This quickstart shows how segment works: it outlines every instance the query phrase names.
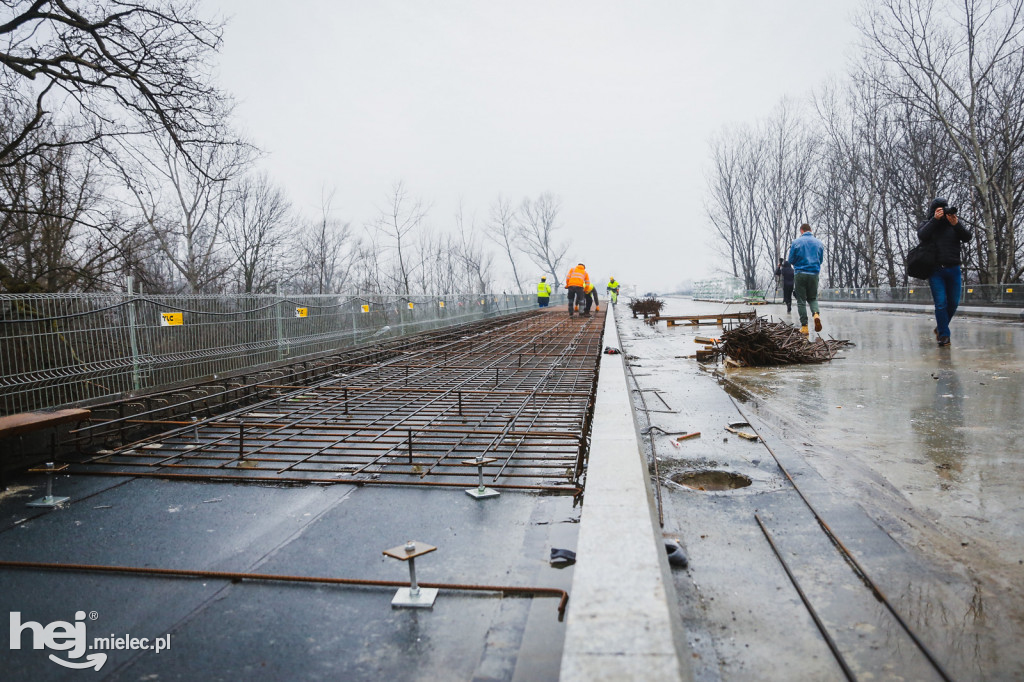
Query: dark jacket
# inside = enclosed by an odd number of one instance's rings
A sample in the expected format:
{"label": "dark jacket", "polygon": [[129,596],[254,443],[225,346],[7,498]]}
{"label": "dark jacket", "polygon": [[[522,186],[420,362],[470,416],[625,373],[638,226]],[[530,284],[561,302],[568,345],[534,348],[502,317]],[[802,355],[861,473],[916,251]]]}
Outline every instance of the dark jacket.
{"label": "dark jacket", "polygon": [[930,242],[935,245],[939,266],[944,267],[962,265],[961,248],[961,243],[971,242],[972,233],[960,221],[954,226],[944,217],[940,219],[934,219],[934,212],[939,207],[946,207],[946,200],[936,199],[931,203],[928,213],[929,217],[918,228],[918,236],[921,243]]}
{"label": "dark jacket", "polygon": [[788,261],[784,261],[783,264],[778,267],[775,272],[776,277],[782,277],[784,286],[792,286],[794,283],[794,279],[795,275],[793,266]]}

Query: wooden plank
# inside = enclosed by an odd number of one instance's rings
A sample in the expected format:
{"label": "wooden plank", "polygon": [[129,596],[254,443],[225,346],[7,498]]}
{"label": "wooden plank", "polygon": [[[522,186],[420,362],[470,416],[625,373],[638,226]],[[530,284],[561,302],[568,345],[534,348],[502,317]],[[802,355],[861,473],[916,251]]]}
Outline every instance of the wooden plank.
{"label": "wooden plank", "polygon": [[647,323],[651,324],[661,321],[666,321],[668,326],[676,326],[682,322],[689,326],[698,326],[702,324],[716,324],[721,327],[725,319],[734,320],[739,320],[752,319],[757,315],[752,311],[747,312],[727,313],[671,316],[655,316],[649,319]]}
{"label": "wooden plank", "polygon": [[87,420],[92,413],[89,409],[69,408],[60,410],[22,413],[0,417],[0,438],[9,437],[70,422],[77,422]]}

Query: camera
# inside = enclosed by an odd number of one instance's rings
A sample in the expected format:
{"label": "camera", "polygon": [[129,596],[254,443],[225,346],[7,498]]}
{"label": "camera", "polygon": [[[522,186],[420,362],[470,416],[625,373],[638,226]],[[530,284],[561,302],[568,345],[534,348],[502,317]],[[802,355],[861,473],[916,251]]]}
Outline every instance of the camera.
{"label": "camera", "polygon": [[958,211],[958,207],[956,206],[951,206],[944,209],[945,216],[946,215],[956,215]]}

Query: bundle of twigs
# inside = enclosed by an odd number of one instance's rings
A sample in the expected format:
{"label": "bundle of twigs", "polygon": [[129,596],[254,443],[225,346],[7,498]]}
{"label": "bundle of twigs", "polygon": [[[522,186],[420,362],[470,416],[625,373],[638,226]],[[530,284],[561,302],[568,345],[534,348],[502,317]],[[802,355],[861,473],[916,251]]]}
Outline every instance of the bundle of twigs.
{"label": "bundle of twigs", "polygon": [[771,322],[764,318],[759,317],[722,332],[718,348],[726,356],[739,364],[747,366],[760,366],[822,363],[832,360],[839,349],[855,345],[851,341],[817,338],[811,342],[794,326],[784,322]]}
{"label": "bundle of twigs", "polygon": [[641,313],[645,318],[649,315],[658,315],[664,306],[666,302],[653,297],[648,297],[637,299],[631,299],[628,305],[633,314],[634,319]]}

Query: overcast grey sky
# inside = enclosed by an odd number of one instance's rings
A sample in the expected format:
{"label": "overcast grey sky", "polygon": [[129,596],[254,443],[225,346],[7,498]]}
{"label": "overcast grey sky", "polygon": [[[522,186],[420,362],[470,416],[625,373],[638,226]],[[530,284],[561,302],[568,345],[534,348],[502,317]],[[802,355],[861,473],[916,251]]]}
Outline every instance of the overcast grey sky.
{"label": "overcast grey sky", "polygon": [[[322,192],[334,190],[333,215],[360,228],[377,215],[395,181],[402,180],[411,194],[431,204],[429,224],[448,229],[461,200],[468,221],[487,222],[489,205],[501,194],[517,202],[549,190],[562,199],[562,236],[572,239],[569,260],[585,262],[595,280],[613,276],[642,290],[666,290],[685,280],[713,276],[720,267],[703,207],[709,137],[727,124],[749,122],[768,116],[783,96],[803,98],[830,76],[841,76],[857,35],[850,18],[861,0],[687,0],[491,1],[302,0],[285,4],[263,0],[203,0],[208,12],[230,17],[220,64],[220,83],[239,99],[238,124],[269,155],[262,164],[307,215],[318,215]],[[527,268],[530,280],[541,272]]]}

